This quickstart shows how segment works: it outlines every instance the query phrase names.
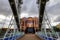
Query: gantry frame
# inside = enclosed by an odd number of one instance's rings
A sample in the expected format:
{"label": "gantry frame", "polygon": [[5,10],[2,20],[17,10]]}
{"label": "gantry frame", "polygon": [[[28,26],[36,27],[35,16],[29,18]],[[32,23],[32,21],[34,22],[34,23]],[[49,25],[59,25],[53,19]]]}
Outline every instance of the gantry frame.
{"label": "gantry frame", "polygon": [[[43,18],[44,13],[46,2],[49,0],[38,0],[39,5],[40,3],[39,9],[39,28],[41,31],[40,27],[41,29]],[[19,32],[20,30],[19,20],[18,13],[16,8],[15,1],[13,0],[9,0],[10,5],[15,19]],[[17,0],[19,1],[20,4],[21,2],[21,0]],[[40,1],[41,1],[42,2],[40,2]],[[18,6],[19,6],[19,5],[18,4]]]}

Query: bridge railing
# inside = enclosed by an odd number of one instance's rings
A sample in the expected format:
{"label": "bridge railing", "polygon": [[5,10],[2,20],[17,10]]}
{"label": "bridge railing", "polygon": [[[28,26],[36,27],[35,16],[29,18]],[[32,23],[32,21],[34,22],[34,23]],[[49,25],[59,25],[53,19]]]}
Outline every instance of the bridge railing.
{"label": "bridge railing", "polygon": [[0,40],[16,40],[18,38],[22,37],[24,34],[24,32],[17,32],[15,33],[8,33],[4,38],[4,36],[0,38]]}
{"label": "bridge railing", "polygon": [[47,37],[46,34],[43,32],[36,32],[35,34],[39,37],[43,39],[44,40],[55,40],[59,39],[59,36],[58,38],[57,33],[47,33]]}
{"label": "bridge railing", "polygon": [[[6,31],[2,30],[1,31],[0,40],[16,40],[16,39],[21,37],[25,34],[23,32],[19,32],[17,28],[15,27],[17,27],[14,20],[12,19],[14,18],[11,18],[10,23],[8,26],[7,30]],[[11,29],[12,25],[14,25],[14,29]]]}

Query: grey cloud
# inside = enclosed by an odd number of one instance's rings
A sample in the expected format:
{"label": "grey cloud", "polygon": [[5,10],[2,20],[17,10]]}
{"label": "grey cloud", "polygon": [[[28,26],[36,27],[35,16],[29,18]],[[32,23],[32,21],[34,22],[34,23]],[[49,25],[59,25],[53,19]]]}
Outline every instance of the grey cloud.
{"label": "grey cloud", "polygon": [[7,16],[11,15],[12,13],[8,0],[0,0],[0,14]]}
{"label": "grey cloud", "polygon": [[53,21],[57,22],[60,22],[60,16],[56,18],[57,19]]}
{"label": "grey cloud", "polygon": [[[21,9],[21,13],[24,12],[28,13],[30,17],[31,16],[37,15],[38,17],[38,5],[36,4],[36,0],[23,0],[23,3]],[[8,0],[0,0],[0,14],[7,15],[5,16],[9,15],[8,16],[12,14],[12,13]],[[46,6],[46,10],[50,17],[56,15],[56,16],[60,15],[60,3],[57,3],[57,4],[51,7]]]}
{"label": "grey cloud", "polygon": [[60,3],[57,3],[57,4],[51,7],[46,7],[47,14],[48,13],[49,13],[53,15],[60,15]]}
{"label": "grey cloud", "polygon": [[[53,22],[60,22],[60,18],[59,17],[60,16],[60,3],[59,2],[56,5],[50,7],[46,6],[46,13],[49,14],[49,19],[51,19]],[[56,16],[58,17],[57,19],[53,19],[54,17],[56,17]],[[51,18],[52,18],[52,19]]]}
{"label": "grey cloud", "polygon": [[38,14],[38,7],[36,3],[36,0],[23,0],[23,4],[21,9],[23,9],[20,11],[25,12],[29,13],[28,14],[33,16]]}

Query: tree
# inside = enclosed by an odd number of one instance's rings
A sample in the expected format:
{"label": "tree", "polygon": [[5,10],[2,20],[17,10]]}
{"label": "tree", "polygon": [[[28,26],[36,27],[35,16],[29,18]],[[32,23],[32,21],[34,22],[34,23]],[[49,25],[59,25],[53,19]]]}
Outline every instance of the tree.
{"label": "tree", "polygon": [[54,31],[59,32],[60,32],[60,29],[55,26],[53,27]]}

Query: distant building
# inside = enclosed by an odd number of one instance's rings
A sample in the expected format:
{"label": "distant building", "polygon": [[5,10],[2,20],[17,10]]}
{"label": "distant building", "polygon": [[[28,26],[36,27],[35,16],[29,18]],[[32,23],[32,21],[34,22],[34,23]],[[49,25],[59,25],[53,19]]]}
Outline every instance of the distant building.
{"label": "distant building", "polygon": [[39,29],[39,19],[36,17],[33,18],[34,22],[34,27],[37,32]]}
{"label": "distant building", "polygon": [[25,31],[26,27],[34,27],[35,31],[38,31],[39,29],[38,23],[39,25],[38,21],[39,23],[39,21],[37,17],[31,17],[25,18],[26,17],[20,19],[20,29],[23,31]]}

